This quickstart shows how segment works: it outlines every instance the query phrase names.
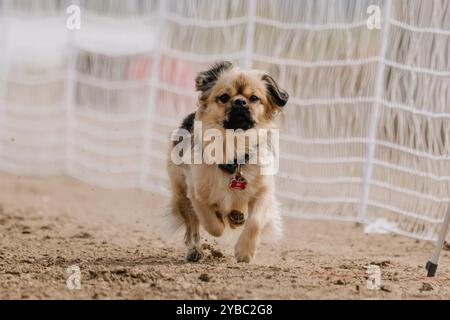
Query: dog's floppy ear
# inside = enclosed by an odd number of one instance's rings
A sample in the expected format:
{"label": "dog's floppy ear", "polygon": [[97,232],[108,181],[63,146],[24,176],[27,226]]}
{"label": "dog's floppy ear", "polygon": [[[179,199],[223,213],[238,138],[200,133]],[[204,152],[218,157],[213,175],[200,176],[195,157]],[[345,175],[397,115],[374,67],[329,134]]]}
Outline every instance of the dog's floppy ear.
{"label": "dog's floppy ear", "polygon": [[272,105],[280,107],[280,108],[285,106],[287,104],[289,97],[288,93],[284,90],[279,87],[277,83],[270,75],[266,74],[262,75],[262,79],[265,83],[267,94],[269,101]]}
{"label": "dog's floppy ear", "polygon": [[226,71],[233,68],[233,64],[228,61],[224,61],[213,64],[208,70],[199,72],[195,80],[196,86],[196,90],[204,92],[212,88],[218,79],[222,72]]}

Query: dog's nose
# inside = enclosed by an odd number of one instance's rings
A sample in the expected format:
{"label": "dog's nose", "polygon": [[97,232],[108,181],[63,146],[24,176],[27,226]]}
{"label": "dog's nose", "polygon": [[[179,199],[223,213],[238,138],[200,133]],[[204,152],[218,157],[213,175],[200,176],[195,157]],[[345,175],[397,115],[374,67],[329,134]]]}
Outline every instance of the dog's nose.
{"label": "dog's nose", "polygon": [[245,107],[247,104],[246,100],[244,99],[239,98],[233,101],[233,106],[236,107]]}

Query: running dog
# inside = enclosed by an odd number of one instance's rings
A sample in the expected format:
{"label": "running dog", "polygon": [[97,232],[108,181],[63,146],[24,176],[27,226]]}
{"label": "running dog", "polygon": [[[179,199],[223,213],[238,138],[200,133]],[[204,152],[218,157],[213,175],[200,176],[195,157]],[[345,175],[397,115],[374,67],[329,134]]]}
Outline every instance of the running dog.
{"label": "running dog", "polygon": [[[274,195],[273,175],[262,175],[260,162],[251,162],[262,146],[258,143],[254,144],[246,143],[244,151],[239,152],[234,144],[236,136],[229,138],[226,133],[231,130],[245,134],[251,130],[276,129],[274,119],[287,103],[289,97],[286,91],[280,88],[275,80],[269,74],[256,70],[241,70],[229,62],[219,62],[206,71],[199,72],[196,78],[196,88],[199,93],[197,110],[185,118],[177,132],[181,130],[190,134],[189,146],[193,151],[197,147],[204,153],[207,147],[200,141],[207,130],[221,133],[226,139],[220,142],[226,155],[223,163],[194,163],[190,160],[175,164],[172,157],[181,142],[172,137],[167,165],[171,188],[171,196],[170,213],[185,224],[185,242],[187,249],[186,260],[193,262],[199,261],[203,256],[200,240],[200,225],[212,236],[220,237],[228,227],[243,229],[235,246],[235,256],[238,262],[250,262],[255,255],[261,233],[270,228],[277,228],[280,218]],[[202,125],[200,130],[195,129],[196,122]]]}

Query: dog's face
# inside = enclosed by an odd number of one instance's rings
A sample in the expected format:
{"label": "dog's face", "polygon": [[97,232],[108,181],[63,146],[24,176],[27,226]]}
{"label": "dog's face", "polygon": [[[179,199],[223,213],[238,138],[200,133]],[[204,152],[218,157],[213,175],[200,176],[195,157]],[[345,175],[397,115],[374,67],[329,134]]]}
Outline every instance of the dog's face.
{"label": "dog's face", "polygon": [[283,108],[288,100],[288,93],[280,88],[273,78],[263,72],[255,70],[247,71],[243,71],[236,68],[229,62],[220,62],[211,67],[211,69],[201,72],[197,75],[196,82],[196,89],[200,91],[198,116],[206,127],[223,129],[238,129],[247,130],[253,128],[261,128],[268,127],[273,120],[275,114]]}

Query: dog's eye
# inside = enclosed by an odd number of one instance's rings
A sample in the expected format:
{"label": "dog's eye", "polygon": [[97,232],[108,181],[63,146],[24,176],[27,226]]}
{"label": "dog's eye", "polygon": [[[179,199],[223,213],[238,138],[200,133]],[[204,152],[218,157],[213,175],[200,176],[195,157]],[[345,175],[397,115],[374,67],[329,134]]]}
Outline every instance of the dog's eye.
{"label": "dog's eye", "polygon": [[252,95],[249,100],[251,101],[249,102],[253,102],[253,103],[258,101],[259,99],[257,96],[253,95]]}
{"label": "dog's eye", "polygon": [[230,100],[230,96],[228,94],[224,94],[220,96],[219,97],[218,99],[223,103],[225,103],[229,101]]}

